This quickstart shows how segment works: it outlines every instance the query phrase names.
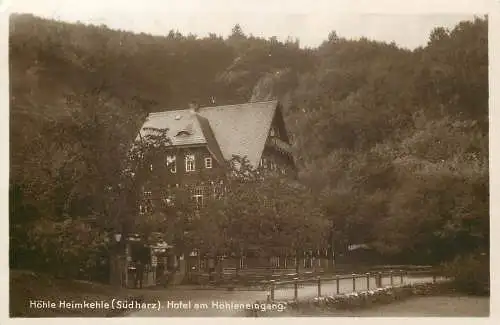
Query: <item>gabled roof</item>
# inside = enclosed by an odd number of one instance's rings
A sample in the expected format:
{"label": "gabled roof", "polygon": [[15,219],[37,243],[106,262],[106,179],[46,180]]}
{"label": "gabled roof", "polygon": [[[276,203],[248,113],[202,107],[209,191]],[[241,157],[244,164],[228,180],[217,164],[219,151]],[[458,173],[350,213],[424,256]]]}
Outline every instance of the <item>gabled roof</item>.
{"label": "gabled roof", "polygon": [[279,102],[275,101],[257,102],[247,103],[243,104],[200,108],[199,114],[208,120],[213,131],[222,153],[226,160],[230,160],[234,154],[242,157],[246,156],[252,166],[258,166],[278,103]]}
{"label": "gabled roof", "polygon": [[[196,113],[189,109],[174,110],[150,114],[141,129],[141,135],[146,134],[144,128],[169,128],[167,135],[171,138],[174,146],[183,145],[206,144],[209,149],[216,159],[222,158],[229,161],[235,155],[247,158],[252,166],[257,167],[263,151],[270,127],[278,105],[277,100],[272,101],[256,102],[234,105],[203,107]],[[176,136],[180,131],[187,131],[188,134]]]}

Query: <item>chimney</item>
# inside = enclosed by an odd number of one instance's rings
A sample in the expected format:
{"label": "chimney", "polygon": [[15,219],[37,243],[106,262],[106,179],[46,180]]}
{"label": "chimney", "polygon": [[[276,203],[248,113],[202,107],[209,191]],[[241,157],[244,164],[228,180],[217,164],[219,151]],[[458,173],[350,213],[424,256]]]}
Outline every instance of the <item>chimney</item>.
{"label": "chimney", "polygon": [[199,105],[194,101],[193,101],[189,103],[189,108],[192,112],[196,112],[195,113],[199,111]]}

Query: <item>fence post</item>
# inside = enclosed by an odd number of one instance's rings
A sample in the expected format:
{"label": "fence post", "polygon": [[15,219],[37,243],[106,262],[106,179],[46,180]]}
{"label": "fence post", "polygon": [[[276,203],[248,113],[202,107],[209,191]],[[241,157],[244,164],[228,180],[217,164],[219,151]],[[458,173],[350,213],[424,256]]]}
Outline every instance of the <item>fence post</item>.
{"label": "fence post", "polygon": [[368,272],[366,273],[367,279],[367,290],[370,290],[370,273]]}
{"label": "fence post", "polygon": [[271,284],[270,299],[272,303],[275,299],[275,280],[270,280]]}
{"label": "fence post", "polygon": [[434,285],[437,281],[436,275],[434,272],[432,276],[433,280]]}
{"label": "fence post", "polygon": [[[257,317],[259,316],[258,313],[259,312],[257,308],[253,307],[251,311],[252,318],[253,317]],[[257,300],[254,305],[259,305],[259,303]]]}
{"label": "fence post", "polygon": [[321,277],[319,276],[317,277],[318,291],[318,297],[321,297]]}
{"label": "fence post", "polygon": [[336,275],[336,291],[338,295],[340,292],[340,279],[339,275]]}
{"label": "fence post", "polygon": [[390,285],[393,286],[393,272],[394,271],[390,270]]}
{"label": "fence post", "polygon": [[353,292],[357,291],[356,290],[356,282],[355,284],[356,278],[356,274],[353,273],[352,275],[353,283]]}
{"label": "fence post", "polygon": [[376,284],[377,288],[381,288],[382,286],[382,274],[383,273],[379,272],[377,274],[376,280]]}
{"label": "fence post", "polygon": [[403,270],[399,271],[401,272],[400,275],[400,284],[403,285],[404,279],[404,272]]}
{"label": "fence post", "polygon": [[297,278],[294,278],[294,299],[297,300],[298,300],[298,282],[299,278],[295,277]]}

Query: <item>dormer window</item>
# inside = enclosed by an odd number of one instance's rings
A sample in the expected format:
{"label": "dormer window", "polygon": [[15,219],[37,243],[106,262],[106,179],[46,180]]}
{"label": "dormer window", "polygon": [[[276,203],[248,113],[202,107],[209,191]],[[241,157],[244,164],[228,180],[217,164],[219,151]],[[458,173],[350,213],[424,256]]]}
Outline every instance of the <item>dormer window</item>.
{"label": "dormer window", "polygon": [[187,136],[191,134],[189,132],[185,130],[183,130],[179,131],[176,135],[176,137],[179,136]]}
{"label": "dormer window", "polygon": [[278,137],[280,136],[277,128],[275,127],[277,126],[273,126],[273,128],[272,126],[269,132],[269,136],[274,137]]}
{"label": "dormer window", "polygon": [[186,172],[196,171],[195,170],[195,158],[193,154],[189,154],[185,156],[185,168]]}
{"label": "dormer window", "polygon": [[210,157],[206,157],[204,160],[205,164],[205,168],[212,168],[212,158]]}
{"label": "dormer window", "polygon": [[170,155],[168,156],[167,157],[167,167],[171,167],[170,168],[171,173],[176,173],[176,157],[174,155]]}

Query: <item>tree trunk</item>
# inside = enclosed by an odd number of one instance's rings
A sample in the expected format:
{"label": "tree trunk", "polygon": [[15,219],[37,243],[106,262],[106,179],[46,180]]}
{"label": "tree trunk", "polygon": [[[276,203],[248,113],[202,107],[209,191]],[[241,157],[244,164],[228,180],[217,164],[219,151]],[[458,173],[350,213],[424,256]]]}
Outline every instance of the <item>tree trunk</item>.
{"label": "tree trunk", "polygon": [[330,247],[329,248],[327,253],[328,253],[327,259],[328,257],[328,268],[329,270],[333,270],[334,268],[334,262],[335,264],[334,257],[334,252],[333,245]]}
{"label": "tree trunk", "polygon": [[237,258],[236,269],[236,273],[235,275],[238,280],[239,276],[242,260],[242,256],[241,252],[237,254]]}
{"label": "tree trunk", "polygon": [[222,281],[223,275],[223,262],[222,258],[217,257],[217,277],[219,282]]}
{"label": "tree trunk", "polygon": [[296,251],[295,270],[295,273],[296,271],[298,277],[300,269],[300,264],[302,261],[301,256],[302,258],[301,252],[298,248]]}
{"label": "tree trunk", "polygon": [[129,287],[129,276],[128,267],[129,263],[128,259],[130,254],[130,250],[129,245],[126,241],[125,243],[125,249],[123,263],[122,268],[123,266],[123,273],[124,283],[124,287],[127,288]]}

